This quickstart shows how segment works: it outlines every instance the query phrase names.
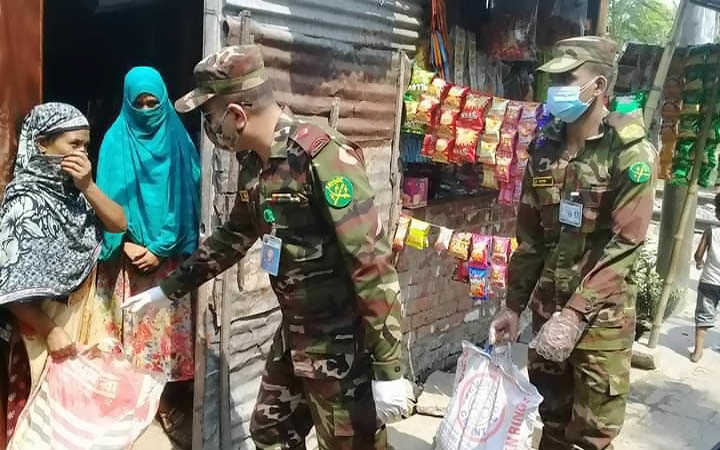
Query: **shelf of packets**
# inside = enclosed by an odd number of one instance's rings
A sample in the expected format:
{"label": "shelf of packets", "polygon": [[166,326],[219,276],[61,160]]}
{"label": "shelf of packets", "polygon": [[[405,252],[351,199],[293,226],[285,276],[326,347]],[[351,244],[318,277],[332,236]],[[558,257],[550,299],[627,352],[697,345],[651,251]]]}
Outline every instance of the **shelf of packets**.
{"label": "shelf of packets", "polygon": [[409,88],[404,97],[405,113],[402,129],[404,133],[424,136],[418,150],[419,154],[416,162],[429,162],[451,165],[479,164],[482,168],[482,185],[486,188],[499,190],[499,202],[507,204],[518,203],[521,192],[523,174],[529,158],[529,148],[539,129],[549,118],[542,105],[538,103],[515,101],[489,95],[450,83],[432,73],[415,66]]}
{"label": "shelf of packets", "polygon": [[[689,48],[684,63],[682,93],[678,100],[666,86],[666,96],[663,108],[663,123],[661,134],[663,142],[671,140],[672,133],[676,133],[676,140],[673,155],[671,175],[671,183],[678,185],[688,185],[696,153],[696,142],[709,106],[712,84],[720,65],[720,47],[716,45],[703,45]],[[720,142],[720,104],[715,107],[715,115],[712,125],[711,132],[705,147],[702,151],[703,160],[701,165],[698,183],[701,187],[712,187],[717,177],[718,149]],[[679,110],[679,114],[671,114],[672,110]],[[672,103],[672,109],[668,103]]]}
{"label": "shelf of packets", "polygon": [[[457,264],[452,276],[453,280],[469,285],[469,294],[472,299],[478,302],[483,302],[489,300],[492,294],[502,293],[507,288],[508,266],[510,259],[518,244],[515,238],[487,235],[453,230],[445,227],[439,226],[405,215],[401,215],[393,241],[393,250],[397,252],[402,251],[406,246],[421,250],[433,248],[438,254],[445,254],[457,260]],[[437,238],[431,248],[430,242],[431,228],[438,228]]]}

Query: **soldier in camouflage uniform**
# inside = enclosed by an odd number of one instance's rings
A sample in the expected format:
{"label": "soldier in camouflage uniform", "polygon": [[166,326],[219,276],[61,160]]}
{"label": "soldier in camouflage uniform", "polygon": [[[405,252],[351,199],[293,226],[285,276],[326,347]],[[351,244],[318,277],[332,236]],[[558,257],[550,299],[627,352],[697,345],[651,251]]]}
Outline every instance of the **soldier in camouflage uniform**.
{"label": "soldier in camouflage uniform", "polygon": [[404,410],[407,404],[402,376],[399,283],[391,259],[391,249],[373,201],[374,195],[367,177],[361,148],[336,132],[298,121],[289,110],[281,110],[272,97],[259,47],[252,45],[228,47],[200,62],[195,69],[197,88],[176,103],[177,109],[183,113],[203,105],[204,127],[210,139],[220,148],[236,151],[239,164],[238,195],[228,221],[215,231],[181,267],[157,288],[130,300],[130,309],[136,311],[156,299],[178,299],[239,261],[261,236],[265,245],[261,257],[272,263],[273,253],[269,242],[281,239],[279,266],[270,280],[284,316],[269,353],[250,427],[258,449],[305,449],[305,437],[315,424],[320,449],[386,449],[386,434],[383,423],[388,417]]}
{"label": "soldier in camouflage uniform", "polygon": [[631,348],[634,336],[636,290],[627,278],[643,244],[652,212],[654,193],[656,151],[646,139],[646,132],[640,114],[621,115],[607,112],[602,101],[616,66],[616,44],[607,39],[588,36],[563,40],[556,45],[557,57],[539,69],[552,74],[554,88],[548,93],[548,104],[557,120],[544,129],[534,146],[525,176],[517,223],[519,246],[510,263],[507,305],[491,325],[498,341],[516,339],[519,315],[530,302],[536,336],[531,344],[528,367],[530,379],[544,397],[540,410],[544,425],[540,449],[609,449],[623,423],[629,386]]}

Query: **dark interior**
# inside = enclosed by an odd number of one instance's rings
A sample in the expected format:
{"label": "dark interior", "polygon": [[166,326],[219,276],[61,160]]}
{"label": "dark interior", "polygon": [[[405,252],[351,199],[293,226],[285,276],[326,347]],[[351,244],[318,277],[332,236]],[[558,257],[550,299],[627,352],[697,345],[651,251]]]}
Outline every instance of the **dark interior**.
{"label": "dark interior", "polygon": [[[89,117],[92,127],[91,159],[96,162],[98,149],[103,136],[120,111],[123,80],[128,70],[135,66],[144,65],[152,66],[159,70],[167,84],[171,101],[193,88],[192,69],[202,57],[204,0],[46,0],[44,23],[44,101],[63,101],[78,107]],[[193,139],[198,142],[200,127],[199,113],[181,116]]]}

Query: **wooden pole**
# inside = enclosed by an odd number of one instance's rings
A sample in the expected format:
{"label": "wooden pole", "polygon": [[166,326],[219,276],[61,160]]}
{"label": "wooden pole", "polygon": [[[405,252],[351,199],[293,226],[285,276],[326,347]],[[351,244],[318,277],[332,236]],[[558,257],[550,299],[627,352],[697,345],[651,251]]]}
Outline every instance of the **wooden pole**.
{"label": "wooden pole", "polygon": [[644,112],[644,118],[645,124],[648,130],[652,129],[653,122],[661,97],[662,92],[673,56],[681,35],[684,19],[685,12],[687,12],[688,0],[680,0],[675,17],[670,40],[665,47],[652,87],[647,100]]}
{"label": "wooden pole", "polygon": [[608,24],[609,22],[608,15],[609,17],[609,0],[599,0],[598,15],[596,27],[596,35],[601,36],[605,36],[609,34]]}
{"label": "wooden pole", "polygon": [[691,176],[680,219],[678,229],[673,237],[673,245],[670,258],[670,264],[668,274],[664,281],[662,293],[656,310],[652,329],[648,344],[650,348],[655,348],[659,339],[660,328],[662,324],[670,293],[674,285],[675,277],[680,260],[681,248],[686,231],[690,223],[691,206],[697,194],[700,169],[704,157],[706,144],[711,131],[716,111],[718,97],[719,83],[716,73],[710,97],[710,103],[706,110],[701,113],[705,114],[701,132],[695,143],[695,159],[693,164]]}

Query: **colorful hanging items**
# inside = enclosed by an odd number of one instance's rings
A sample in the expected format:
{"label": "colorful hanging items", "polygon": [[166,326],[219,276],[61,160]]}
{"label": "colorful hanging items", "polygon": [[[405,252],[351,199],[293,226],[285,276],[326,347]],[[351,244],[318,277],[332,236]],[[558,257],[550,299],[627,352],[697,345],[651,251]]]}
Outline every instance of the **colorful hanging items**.
{"label": "colorful hanging items", "polygon": [[441,227],[438,237],[434,245],[434,249],[439,253],[442,253],[448,251],[453,234],[453,230],[445,227]]}
{"label": "colorful hanging items", "polygon": [[465,232],[456,232],[453,236],[451,240],[448,252],[452,257],[459,259],[463,261],[467,261],[469,257],[470,250],[472,238],[472,234]]}
{"label": "colorful hanging items", "polygon": [[398,221],[398,225],[393,240],[392,247],[394,251],[399,251],[403,249],[405,245],[405,241],[407,237],[409,226],[411,221],[410,217],[405,215],[401,215]]}
{"label": "colorful hanging items", "polygon": [[428,248],[429,244],[428,240],[430,228],[430,224],[426,222],[413,218],[412,217],[407,235],[406,244],[409,246],[421,250]]}

